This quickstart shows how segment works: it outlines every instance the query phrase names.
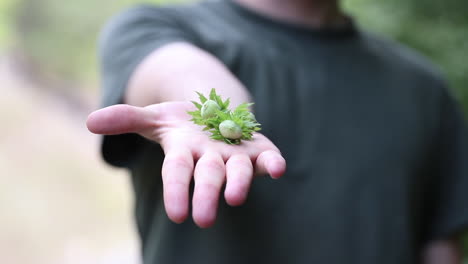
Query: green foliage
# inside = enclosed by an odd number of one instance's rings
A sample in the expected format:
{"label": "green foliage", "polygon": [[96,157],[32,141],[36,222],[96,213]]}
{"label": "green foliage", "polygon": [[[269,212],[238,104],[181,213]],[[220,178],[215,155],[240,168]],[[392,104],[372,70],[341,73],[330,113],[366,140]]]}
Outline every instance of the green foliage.
{"label": "green foliage", "polygon": [[[197,92],[200,102],[192,102],[198,110],[189,112],[188,112],[192,117],[191,121],[200,126],[204,126],[204,131],[210,131],[212,139],[223,141],[228,144],[240,144],[242,140],[248,140],[252,139],[252,133],[256,131],[260,131],[260,124],[256,122],[254,115],[248,110],[252,103],[244,103],[236,107],[234,111],[229,110],[230,99],[223,101],[221,97],[217,95],[215,89],[211,89],[208,99],[202,94]],[[213,115],[205,116],[202,115],[202,111],[207,103],[216,103],[217,105]],[[233,131],[236,131],[240,129],[240,135],[233,135]]]}
{"label": "green foliage", "polygon": [[13,0],[3,0],[1,1],[0,2],[0,49],[1,49],[9,45],[13,42],[14,34],[12,30],[12,23],[14,16],[14,12],[13,12],[17,3],[17,1]]}
{"label": "green foliage", "polygon": [[[33,64],[38,66],[34,69],[46,77],[60,79],[86,87],[86,86],[97,87],[98,79],[98,71],[96,55],[96,48],[97,40],[100,30],[109,18],[121,10],[133,4],[141,3],[143,1],[131,0],[104,0],[100,1],[90,0],[71,1],[53,0],[1,0],[0,8],[5,1],[15,3],[15,10],[11,11],[15,15],[9,23],[16,33],[18,37],[15,48],[20,49]],[[146,0],[145,2],[164,4],[182,2],[181,0]],[[0,22],[0,33],[2,27]]]}
{"label": "green foliage", "polygon": [[425,55],[438,65],[447,78],[450,86],[464,105],[466,114],[468,114],[468,69],[468,30],[468,17],[467,13],[468,7],[468,1],[449,0],[445,1],[429,0],[396,0],[382,1],[360,0],[344,0],[344,7],[352,14],[363,28],[389,36],[409,46]]}

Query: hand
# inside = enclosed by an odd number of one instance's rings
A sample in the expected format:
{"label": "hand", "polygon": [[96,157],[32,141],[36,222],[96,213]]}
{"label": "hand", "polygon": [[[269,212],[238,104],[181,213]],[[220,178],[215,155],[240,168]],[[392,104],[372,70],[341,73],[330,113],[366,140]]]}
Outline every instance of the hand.
{"label": "hand", "polygon": [[91,113],[87,121],[88,129],[94,133],[107,135],[129,133],[137,133],[160,144],[164,150],[165,156],[162,168],[163,193],[165,208],[169,218],[176,223],[181,223],[187,218],[189,209],[189,186],[193,176],[195,185],[192,203],[192,217],[197,225],[204,228],[213,225],[215,221],[221,187],[226,183],[224,197],[229,205],[236,206],[243,204],[246,199],[254,175],[268,174],[275,179],[283,175],[286,168],[286,164],[277,147],[263,135],[256,133],[251,141],[244,141],[239,145],[229,145],[221,141],[216,141],[209,138],[209,133],[191,122],[187,111],[194,111],[193,104],[186,102],[167,102],[143,107],[136,107],[128,105],[115,105]]}

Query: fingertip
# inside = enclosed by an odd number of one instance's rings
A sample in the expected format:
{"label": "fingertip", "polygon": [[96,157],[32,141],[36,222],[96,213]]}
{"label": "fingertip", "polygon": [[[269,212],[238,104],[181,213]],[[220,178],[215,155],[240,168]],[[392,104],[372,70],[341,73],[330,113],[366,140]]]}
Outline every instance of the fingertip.
{"label": "fingertip", "polygon": [[166,209],[167,214],[169,219],[173,222],[177,224],[179,224],[184,223],[188,216],[188,214],[187,212],[170,210]]}
{"label": "fingertip", "polygon": [[129,133],[136,132],[152,126],[152,123],[148,117],[148,112],[144,108],[121,104],[111,106],[101,109],[95,111],[90,114],[87,119],[86,124],[89,131],[96,134],[111,135]]}
{"label": "fingertip", "polygon": [[285,159],[281,155],[281,154],[275,151],[268,151],[261,153],[257,159],[256,163],[256,167],[257,173],[262,174],[269,174],[273,179],[277,179],[281,177],[285,173],[286,169],[286,163]]}
{"label": "fingertip", "polygon": [[213,208],[208,208],[212,206],[205,206],[199,203],[198,204],[198,205],[193,207],[192,213],[192,217],[195,224],[201,228],[208,228],[214,225],[214,224],[216,220],[216,216],[217,206],[216,206],[213,211]]}
{"label": "fingertip", "polygon": [[201,214],[200,214],[199,210],[197,213],[197,210],[194,210],[192,215],[194,223],[201,228],[208,228],[214,225],[216,220],[216,214],[207,213]]}
{"label": "fingertip", "polygon": [[216,192],[209,191],[210,187],[207,185],[203,186],[197,185],[195,186],[194,195],[192,201],[192,217],[196,225],[202,228],[207,228],[213,226],[216,220],[217,214],[218,205],[219,193],[215,191]]}
{"label": "fingertip", "polygon": [[166,194],[165,200],[165,210],[169,219],[175,223],[179,224],[183,222],[187,219],[188,215],[188,207],[186,199],[182,198],[179,197],[180,201],[178,201],[174,195],[170,195]]}
{"label": "fingertip", "polygon": [[225,193],[225,199],[227,204],[234,207],[239,206],[240,206],[245,203],[247,196],[246,194],[240,191],[235,192],[226,190]]}
{"label": "fingertip", "polygon": [[[183,222],[187,219],[189,210],[188,205],[188,198],[183,195],[178,194],[179,190],[164,190],[164,200],[165,210],[167,215],[169,219],[175,223],[179,224]],[[169,187],[165,189],[170,189]]]}
{"label": "fingertip", "polygon": [[270,157],[266,162],[266,166],[265,166],[268,173],[273,179],[277,179],[284,175],[284,174],[286,170],[286,162],[284,158],[278,153],[276,153]]}
{"label": "fingertip", "polygon": [[179,149],[175,152],[172,150],[168,150],[162,166],[163,194],[165,209],[169,218],[176,223],[182,223],[187,219],[189,212],[189,186],[193,169],[193,160],[190,152]]}
{"label": "fingertip", "polygon": [[108,133],[109,127],[115,123],[114,119],[119,117],[115,114],[123,108],[118,105],[114,106],[111,106],[94,111],[88,115],[87,122],[86,120],[86,125],[89,131],[95,134],[104,134]]}
{"label": "fingertip", "polygon": [[230,157],[226,164],[226,174],[227,180],[225,189],[224,194],[225,199],[228,205],[233,206],[239,206],[243,204],[247,198],[251,184],[253,176],[254,171],[252,162],[248,156],[240,155],[235,155]]}
{"label": "fingertip", "polygon": [[209,228],[213,226],[215,224],[215,220],[203,220],[195,218],[194,217],[194,221],[197,226],[203,229]]}
{"label": "fingertip", "polygon": [[98,110],[89,114],[87,118],[86,123],[87,129],[91,132],[95,134],[99,134],[98,127],[98,123],[96,119],[96,112],[100,110]]}
{"label": "fingertip", "polygon": [[286,170],[286,163],[284,159],[282,158],[280,159],[278,159],[268,162],[267,167],[268,174],[274,179],[278,179],[282,176],[283,176]]}

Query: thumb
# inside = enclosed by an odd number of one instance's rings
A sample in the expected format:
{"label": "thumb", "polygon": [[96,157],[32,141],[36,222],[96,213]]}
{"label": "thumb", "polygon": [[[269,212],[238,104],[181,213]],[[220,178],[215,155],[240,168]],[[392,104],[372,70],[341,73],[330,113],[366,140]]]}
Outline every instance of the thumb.
{"label": "thumb", "polygon": [[96,134],[111,135],[130,133],[136,133],[145,129],[153,125],[154,122],[151,121],[151,112],[147,109],[144,108],[121,104],[122,105],[116,105],[104,108],[93,112],[89,115],[86,123],[89,131]]}

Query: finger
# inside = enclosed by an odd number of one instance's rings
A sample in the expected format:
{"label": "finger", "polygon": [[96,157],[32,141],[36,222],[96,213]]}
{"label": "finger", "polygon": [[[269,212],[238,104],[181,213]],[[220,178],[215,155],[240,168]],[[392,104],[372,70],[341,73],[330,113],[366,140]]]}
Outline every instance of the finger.
{"label": "finger", "polygon": [[225,180],[225,166],[221,156],[213,153],[206,153],[197,162],[194,175],[195,185],[192,205],[193,209],[193,218],[196,224],[201,227],[204,228],[211,226],[215,222],[220,190]]}
{"label": "finger", "polygon": [[92,133],[99,134],[111,135],[129,133],[137,132],[149,127],[152,126],[151,118],[151,112],[145,108],[126,105],[116,105],[97,110],[89,115],[87,121],[87,127]]}
{"label": "finger", "polygon": [[194,166],[193,158],[188,150],[184,151],[184,150],[177,149],[168,151],[165,157],[162,168],[163,194],[165,207],[168,217],[173,221],[177,223],[181,223],[187,218],[189,209],[189,188]]}
{"label": "finger", "polygon": [[281,154],[275,151],[269,150],[270,151],[265,151],[261,153],[257,158],[255,164],[255,170],[257,174],[269,174],[272,178],[276,179],[282,176],[286,169],[286,164],[285,160],[281,155]]}
{"label": "finger", "polygon": [[249,157],[244,155],[234,155],[227,161],[226,166],[226,176],[227,180],[226,187],[224,195],[226,200],[229,205],[234,206],[238,206],[244,203],[247,197],[253,176],[253,167],[251,161]]}

